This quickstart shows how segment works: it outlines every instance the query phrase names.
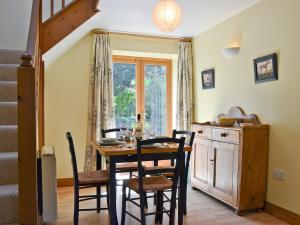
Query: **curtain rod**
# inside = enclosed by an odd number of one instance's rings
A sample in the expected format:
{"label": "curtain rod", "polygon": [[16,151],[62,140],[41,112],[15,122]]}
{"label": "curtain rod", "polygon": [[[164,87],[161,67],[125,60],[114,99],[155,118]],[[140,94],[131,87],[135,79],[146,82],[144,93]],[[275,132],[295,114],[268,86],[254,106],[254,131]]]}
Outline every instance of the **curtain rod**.
{"label": "curtain rod", "polygon": [[93,29],[91,32],[95,34],[109,34],[126,35],[136,37],[154,38],[156,38],[168,40],[184,42],[191,42],[192,40],[192,38],[187,38],[171,37],[159,36],[151,35],[141,34],[133,33],[119,32],[113,31],[109,31],[98,29]]}

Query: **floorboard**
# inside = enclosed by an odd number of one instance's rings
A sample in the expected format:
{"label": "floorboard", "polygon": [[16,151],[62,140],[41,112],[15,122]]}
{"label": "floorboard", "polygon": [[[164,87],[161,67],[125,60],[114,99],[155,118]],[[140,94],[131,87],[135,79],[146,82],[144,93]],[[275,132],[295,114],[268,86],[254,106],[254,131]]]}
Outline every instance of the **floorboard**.
{"label": "floorboard", "polygon": [[[184,224],[189,225],[267,225],[287,225],[287,223],[283,222],[276,218],[264,212],[254,213],[250,213],[244,216],[237,216],[231,208],[197,190],[188,189],[188,214],[184,219]],[[70,187],[58,188],[58,220],[52,223],[46,223],[50,225],[69,225],[73,223],[72,217],[73,213],[73,188]],[[94,225],[98,224],[105,225],[109,225],[108,212],[106,211],[101,211],[100,215],[95,212],[81,212],[79,218],[79,225]],[[136,215],[139,215],[137,207],[128,203],[127,208]],[[126,225],[137,225],[139,223],[127,216],[126,221]],[[95,207],[95,201],[91,201],[80,204],[83,207]],[[117,204],[120,216],[121,203],[120,198],[121,189],[119,186],[118,191],[118,202]],[[154,224],[154,216],[147,217],[147,224]],[[84,190],[85,194],[95,193],[94,189]],[[168,224],[168,219],[165,215],[163,224]],[[150,210],[152,209],[152,200],[149,200]],[[106,202],[103,198],[103,206],[106,206]]]}

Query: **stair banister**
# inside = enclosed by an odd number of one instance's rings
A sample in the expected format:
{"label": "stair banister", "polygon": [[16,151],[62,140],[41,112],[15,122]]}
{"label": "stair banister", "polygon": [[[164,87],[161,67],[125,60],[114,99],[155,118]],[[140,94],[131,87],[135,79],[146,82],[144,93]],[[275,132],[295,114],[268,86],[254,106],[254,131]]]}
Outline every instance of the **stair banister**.
{"label": "stair banister", "polygon": [[18,69],[17,85],[18,101],[18,141],[19,149],[18,153],[19,190],[19,224],[34,225],[39,223],[38,203],[37,194],[37,166],[36,161],[37,139],[36,130],[37,132],[37,109],[38,101],[36,97],[37,85],[36,81],[40,79],[41,64],[40,43],[41,11],[41,0],[33,0],[32,6],[32,10],[29,29],[27,45],[25,53],[21,57],[21,63]]}

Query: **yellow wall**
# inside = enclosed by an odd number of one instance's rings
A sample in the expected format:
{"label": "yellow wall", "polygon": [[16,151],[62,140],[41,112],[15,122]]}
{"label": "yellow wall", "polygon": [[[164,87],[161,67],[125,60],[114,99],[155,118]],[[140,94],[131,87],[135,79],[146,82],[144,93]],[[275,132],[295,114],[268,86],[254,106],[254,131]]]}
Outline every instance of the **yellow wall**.
{"label": "yellow wall", "polygon": [[[75,145],[78,161],[79,171],[83,170],[85,151],[87,129],[88,89],[89,75],[91,67],[92,58],[93,38],[93,34],[88,34],[54,62],[50,64],[46,60],[45,87],[45,139],[46,145],[54,146],[57,159],[57,172],[58,178],[65,178],[72,177],[71,165],[65,133],[67,131],[71,131],[74,138]],[[159,38],[141,38],[124,35],[112,35],[111,39],[112,49],[116,52],[123,52],[127,51],[139,52],[143,52],[144,56],[149,56],[153,57],[158,56],[173,57],[177,52],[177,42]],[[154,53],[164,53],[162,54],[152,54]]]}
{"label": "yellow wall", "polygon": [[[193,39],[194,52],[195,102],[195,121],[205,121],[212,120],[218,113],[225,112],[232,106],[236,105],[241,106],[246,112],[258,114],[262,122],[266,123],[271,125],[270,136],[269,170],[267,194],[267,201],[300,214],[300,162],[300,150],[298,141],[300,137],[300,106],[299,102],[300,96],[300,65],[299,61],[300,49],[300,31],[299,27],[300,15],[300,0],[263,0],[262,2],[254,6]],[[253,59],[274,52],[278,53],[279,67],[279,81],[260,84],[254,84]],[[215,68],[216,76],[216,88],[209,90],[201,90],[201,71],[210,68]],[[232,41],[240,40],[241,46],[240,54],[232,59],[225,59],[220,51]],[[272,178],[271,174],[272,168],[279,168],[287,171],[287,181],[279,181]]]}

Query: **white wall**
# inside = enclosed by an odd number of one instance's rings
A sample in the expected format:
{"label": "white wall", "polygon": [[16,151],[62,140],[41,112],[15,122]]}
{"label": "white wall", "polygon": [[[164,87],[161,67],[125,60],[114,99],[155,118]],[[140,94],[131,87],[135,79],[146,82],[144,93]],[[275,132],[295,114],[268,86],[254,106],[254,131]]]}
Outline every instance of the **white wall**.
{"label": "white wall", "polygon": [[23,50],[27,49],[26,48],[30,19],[32,3],[32,0],[1,0],[0,3],[0,49]]}

